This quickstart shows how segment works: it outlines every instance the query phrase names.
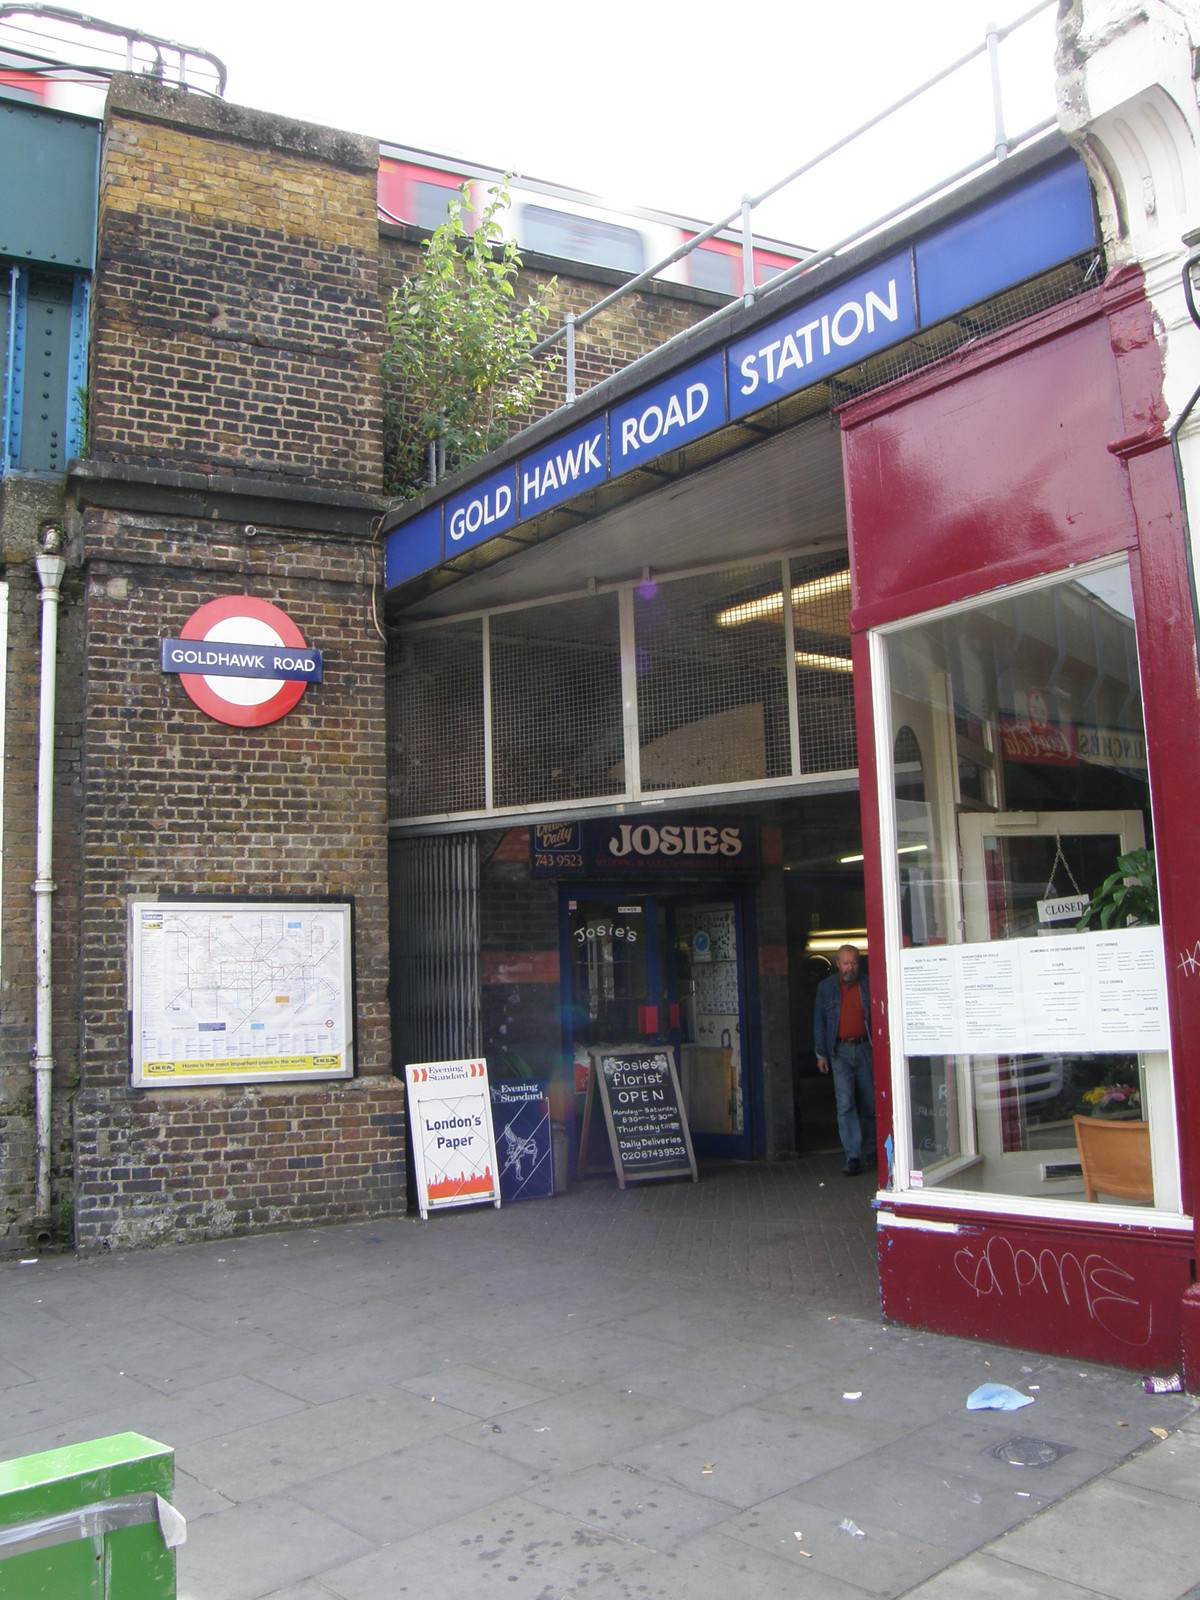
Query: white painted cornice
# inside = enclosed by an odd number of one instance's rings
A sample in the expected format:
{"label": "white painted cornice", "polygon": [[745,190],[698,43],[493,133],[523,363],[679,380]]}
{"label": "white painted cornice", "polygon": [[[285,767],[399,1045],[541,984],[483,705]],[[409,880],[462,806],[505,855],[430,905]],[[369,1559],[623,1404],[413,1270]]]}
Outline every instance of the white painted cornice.
{"label": "white painted cornice", "polygon": [[1060,0],[1058,24],[1057,89],[1059,126],[1086,163],[1097,196],[1108,262],[1139,261],[1152,275],[1156,264],[1179,260],[1182,236],[1200,227],[1200,114],[1193,71],[1196,41],[1200,40],[1199,0]]}

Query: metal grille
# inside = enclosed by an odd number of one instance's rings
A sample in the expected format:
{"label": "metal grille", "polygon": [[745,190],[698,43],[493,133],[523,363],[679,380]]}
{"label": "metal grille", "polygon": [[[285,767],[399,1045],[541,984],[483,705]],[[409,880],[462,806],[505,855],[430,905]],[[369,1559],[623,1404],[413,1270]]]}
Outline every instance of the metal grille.
{"label": "metal grille", "polygon": [[790,567],[801,772],[809,773],[835,771],[857,766],[849,635],[850,577],[844,553],[831,557],[791,561]]}
{"label": "metal grille", "polygon": [[477,619],[399,634],[390,640],[387,687],[389,815],[393,818],[482,809],[485,805],[482,622]]}
{"label": "metal grille", "polygon": [[754,781],[791,774],[786,658],[782,623],[781,568],[777,562],[657,584],[644,583],[634,595],[640,758],[643,791]]}
{"label": "metal grille", "polygon": [[1102,282],[1105,270],[1103,255],[1093,251],[914,335],[901,344],[829,379],[829,403],[834,406],[900,379],[989,334],[1033,316],[1082,293]]}
{"label": "metal grille", "polygon": [[478,949],[478,853],[474,835],[459,835],[391,841],[389,856],[390,966],[395,1063],[464,1059],[480,1052],[480,995]]}
{"label": "metal grille", "polygon": [[625,791],[618,596],[609,593],[495,615],[490,620],[494,790],[494,805],[501,807],[615,795]]}

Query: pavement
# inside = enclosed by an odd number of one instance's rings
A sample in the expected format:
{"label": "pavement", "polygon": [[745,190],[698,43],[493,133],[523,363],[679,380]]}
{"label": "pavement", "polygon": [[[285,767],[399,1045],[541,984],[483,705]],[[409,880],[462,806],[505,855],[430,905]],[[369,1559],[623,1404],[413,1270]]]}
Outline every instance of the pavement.
{"label": "pavement", "polygon": [[[870,1181],[842,1178],[840,1158],[828,1153],[778,1165],[702,1166],[700,1180],[632,1186],[592,1178],[558,1199],[196,1245],[84,1260],[61,1256],[0,1266],[0,1456],[15,1456],[133,1428],[176,1449],[176,1503],[189,1521],[177,1568],[179,1600],[391,1600],[395,1596],[551,1600],[755,1600],[780,1595],[848,1600],[873,1596],[1005,1600],[1200,1600],[1200,1410],[1188,1396],[1146,1396],[1135,1373],[884,1325],[878,1316]],[[988,1380],[1031,1392],[1035,1403],[1015,1413],[966,1411],[966,1395]]]}

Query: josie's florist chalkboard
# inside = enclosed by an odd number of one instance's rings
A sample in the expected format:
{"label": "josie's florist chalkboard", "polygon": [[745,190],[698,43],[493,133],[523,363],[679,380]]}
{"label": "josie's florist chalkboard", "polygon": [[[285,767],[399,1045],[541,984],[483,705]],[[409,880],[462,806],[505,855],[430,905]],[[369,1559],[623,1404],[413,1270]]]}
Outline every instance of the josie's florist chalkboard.
{"label": "josie's florist chalkboard", "polygon": [[597,1096],[603,1108],[612,1159],[620,1188],[628,1182],[687,1175],[699,1180],[673,1056],[670,1047],[602,1047],[592,1051],[581,1138],[581,1164],[583,1171],[594,1170],[590,1163],[591,1121]]}

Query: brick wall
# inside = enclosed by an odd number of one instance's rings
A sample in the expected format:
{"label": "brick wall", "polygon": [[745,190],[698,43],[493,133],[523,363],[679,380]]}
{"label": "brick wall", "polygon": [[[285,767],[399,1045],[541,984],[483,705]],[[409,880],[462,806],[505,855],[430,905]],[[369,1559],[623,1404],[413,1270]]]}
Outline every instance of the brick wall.
{"label": "brick wall", "polygon": [[281,1085],[116,1095],[84,1090],[77,1099],[75,1127],[81,1248],[125,1248],[226,1236],[264,1228],[315,1224],[404,1211],[405,1194],[403,1092],[396,1080],[366,1077],[332,1090],[324,1085]]}
{"label": "brick wall", "polygon": [[[287,1222],[327,1221],[404,1208],[403,1087],[392,1075],[387,1003],[387,871],[384,760],[383,646],[371,616],[375,548],[358,538],[153,514],[83,508],[74,551],[85,572],[86,661],[81,938],[82,1086],[76,1105],[76,1236],[83,1249],[198,1237]],[[131,1089],[126,950],[129,904],[133,896],[294,898],[318,895],[353,900],[355,909],[356,1081],[245,1088]],[[158,640],[177,635],[193,610],[212,597],[245,592],[271,598],[324,655],[324,682],[309,687],[292,713],[264,728],[236,729],[210,719],[189,701],[176,675],[159,672]]]}
{"label": "brick wall", "polygon": [[382,333],[374,198],[377,149],[371,141],[209,100],[142,79],[118,78],[110,91],[103,138],[89,397],[91,457],[211,471],[238,472],[368,490],[378,489],[382,469],[378,361]]}

